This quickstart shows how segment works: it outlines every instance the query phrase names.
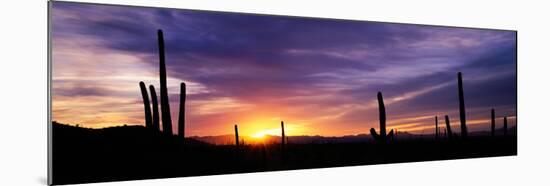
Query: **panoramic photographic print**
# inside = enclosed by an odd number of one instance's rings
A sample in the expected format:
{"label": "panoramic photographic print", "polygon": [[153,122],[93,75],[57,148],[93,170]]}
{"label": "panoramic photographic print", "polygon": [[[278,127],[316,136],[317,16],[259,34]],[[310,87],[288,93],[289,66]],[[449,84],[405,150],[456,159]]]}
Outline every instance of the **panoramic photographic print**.
{"label": "panoramic photographic print", "polygon": [[66,184],[274,171],[425,161],[517,155],[517,90],[516,31],[285,16],[80,3],[52,1],[49,9],[51,113],[50,136],[50,184]]}

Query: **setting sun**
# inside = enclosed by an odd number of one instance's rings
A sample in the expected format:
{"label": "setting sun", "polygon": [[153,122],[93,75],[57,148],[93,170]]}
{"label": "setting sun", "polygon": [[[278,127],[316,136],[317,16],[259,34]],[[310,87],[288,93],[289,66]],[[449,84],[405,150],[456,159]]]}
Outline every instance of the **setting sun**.
{"label": "setting sun", "polygon": [[264,134],[266,133],[260,132],[257,133],[252,135],[251,137],[258,139],[262,138],[266,135]]}
{"label": "setting sun", "polygon": [[[268,129],[259,131],[251,135],[251,137],[258,139],[264,138],[266,135],[273,136],[280,136],[281,134],[281,129],[279,128],[274,128],[272,129]],[[287,130],[288,132],[288,129]]]}

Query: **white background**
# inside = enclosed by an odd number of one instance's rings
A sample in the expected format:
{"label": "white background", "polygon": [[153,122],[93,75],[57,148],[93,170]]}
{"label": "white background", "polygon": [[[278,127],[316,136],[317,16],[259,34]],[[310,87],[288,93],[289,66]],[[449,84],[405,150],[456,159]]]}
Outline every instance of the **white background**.
{"label": "white background", "polygon": [[[550,118],[549,90],[550,85],[549,66],[550,44],[549,7],[542,1],[476,1],[466,0],[446,2],[440,0],[371,1],[351,1],[335,0],[324,2],[305,0],[298,1],[264,0],[245,0],[241,1],[221,0],[159,0],[155,1],[141,0],[88,0],[92,2],[153,6],[258,13],[381,21],[490,28],[518,30],[518,78],[519,82],[518,119],[519,135],[518,156],[476,159],[426,162],[324,169],[183,178],[105,183],[96,185],[251,185],[255,186],[284,185],[440,185],[548,185],[550,150]],[[0,13],[1,24],[0,39],[0,185],[46,185],[46,158],[47,56],[47,5],[46,0],[27,1],[10,0],[2,2]]]}

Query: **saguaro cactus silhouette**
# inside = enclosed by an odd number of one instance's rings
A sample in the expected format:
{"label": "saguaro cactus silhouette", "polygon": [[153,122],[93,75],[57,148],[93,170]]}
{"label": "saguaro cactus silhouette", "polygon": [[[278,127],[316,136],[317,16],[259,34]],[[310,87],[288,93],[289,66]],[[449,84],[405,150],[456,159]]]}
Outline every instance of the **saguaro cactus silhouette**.
{"label": "saguaro cactus silhouette", "polygon": [[436,115],[435,117],[435,138],[438,139],[440,134],[439,133],[438,121],[438,117]]}
{"label": "saguaro cactus silhouette", "polygon": [[180,85],[180,100],[179,111],[178,130],[178,135],[182,138],[184,138],[185,124],[185,110],[186,92],[186,85],[183,81]]}
{"label": "saguaro cactus silhouette", "polygon": [[139,84],[141,91],[144,106],[145,118],[145,125],[147,128],[151,128],[152,126],[152,121],[150,104],[146,86],[145,86],[144,82],[140,81]]}
{"label": "saguaro cactus silhouette", "polygon": [[281,121],[281,158],[282,162],[285,162],[285,141],[286,137],[285,136],[284,123],[285,122]]}
{"label": "saguaro cactus silhouette", "polygon": [[508,127],[507,122],[507,117],[504,117],[504,119],[503,123],[504,121],[503,126],[504,124],[503,129],[503,133],[505,137],[507,134]]}
{"label": "saguaro cactus silhouette", "polygon": [[239,139],[238,128],[236,124],[234,126],[235,133],[235,137],[236,149],[239,149]]}
{"label": "saguaro cactus silhouette", "polygon": [[170,110],[168,92],[167,90],[166,75],[165,59],[164,42],[163,33],[160,29],[157,31],[158,39],[159,61],[160,86],[161,107],[163,131],[168,134],[172,134],[172,126]]}
{"label": "saguaro cactus silhouette", "polygon": [[445,115],[446,129],[446,133],[448,138],[451,139],[452,139],[452,134],[453,136],[452,130],[450,124],[449,118],[448,115]]}
{"label": "saguaro cactus silhouette", "polygon": [[152,106],[152,110],[153,114],[152,115],[152,125],[153,129],[158,130],[159,130],[160,123],[159,118],[160,117],[158,107],[157,95],[155,89],[153,85],[150,85],[149,87],[151,96]]}
{"label": "saguaro cactus silhouette", "polygon": [[494,109],[491,109],[491,136],[495,136],[495,113]]}
{"label": "saguaro cactus silhouette", "polygon": [[284,125],[284,121],[281,121],[281,134],[282,132],[281,137],[281,143],[283,148],[284,148],[285,142],[285,134]]}
{"label": "saguaro cactus silhouette", "polygon": [[462,138],[466,138],[468,133],[467,131],[466,120],[465,109],[464,96],[463,89],[462,76],[461,72],[458,72],[458,88],[459,100],[460,118],[461,136]]}
{"label": "saguaro cactus silhouette", "polygon": [[385,106],[383,100],[382,93],[378,91],[377,95],[379,110],[380,134],[377,134],[375,129],[373,128],[371,128],[370,132],[373,138],[378,141],[381,142],[386,142],[393,137],[393,133],[394,133],[393,129],[389,132],[391,133],[386,134],[386,117]]}

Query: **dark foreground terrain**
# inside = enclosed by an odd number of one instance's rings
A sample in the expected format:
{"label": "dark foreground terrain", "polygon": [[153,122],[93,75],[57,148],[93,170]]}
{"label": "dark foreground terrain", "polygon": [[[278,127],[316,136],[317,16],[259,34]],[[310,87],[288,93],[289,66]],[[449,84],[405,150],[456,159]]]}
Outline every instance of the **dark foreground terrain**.
{"label": "dark foreground terrain", "polygon": [[297,144],[289,143],[284,149],[280,144],[256,145],[241,145],[238,150],[234,145],[213,145],[192,139],[181,140],[178,136],[167,136],[140,126],[113,127],[104,129],[88,129],[53,123],[53,184],[64,184],[145,179],[207,175],[282,170],[377,164],[450,159],[516,155],[517,151],[517,139],[515,133],[507,136],[472,136],[465,140],[460,140],[457,136],[454,140],[442,139],[397,139],[387,144],[380,144],[370,140],[363,142],[337,143]]}

